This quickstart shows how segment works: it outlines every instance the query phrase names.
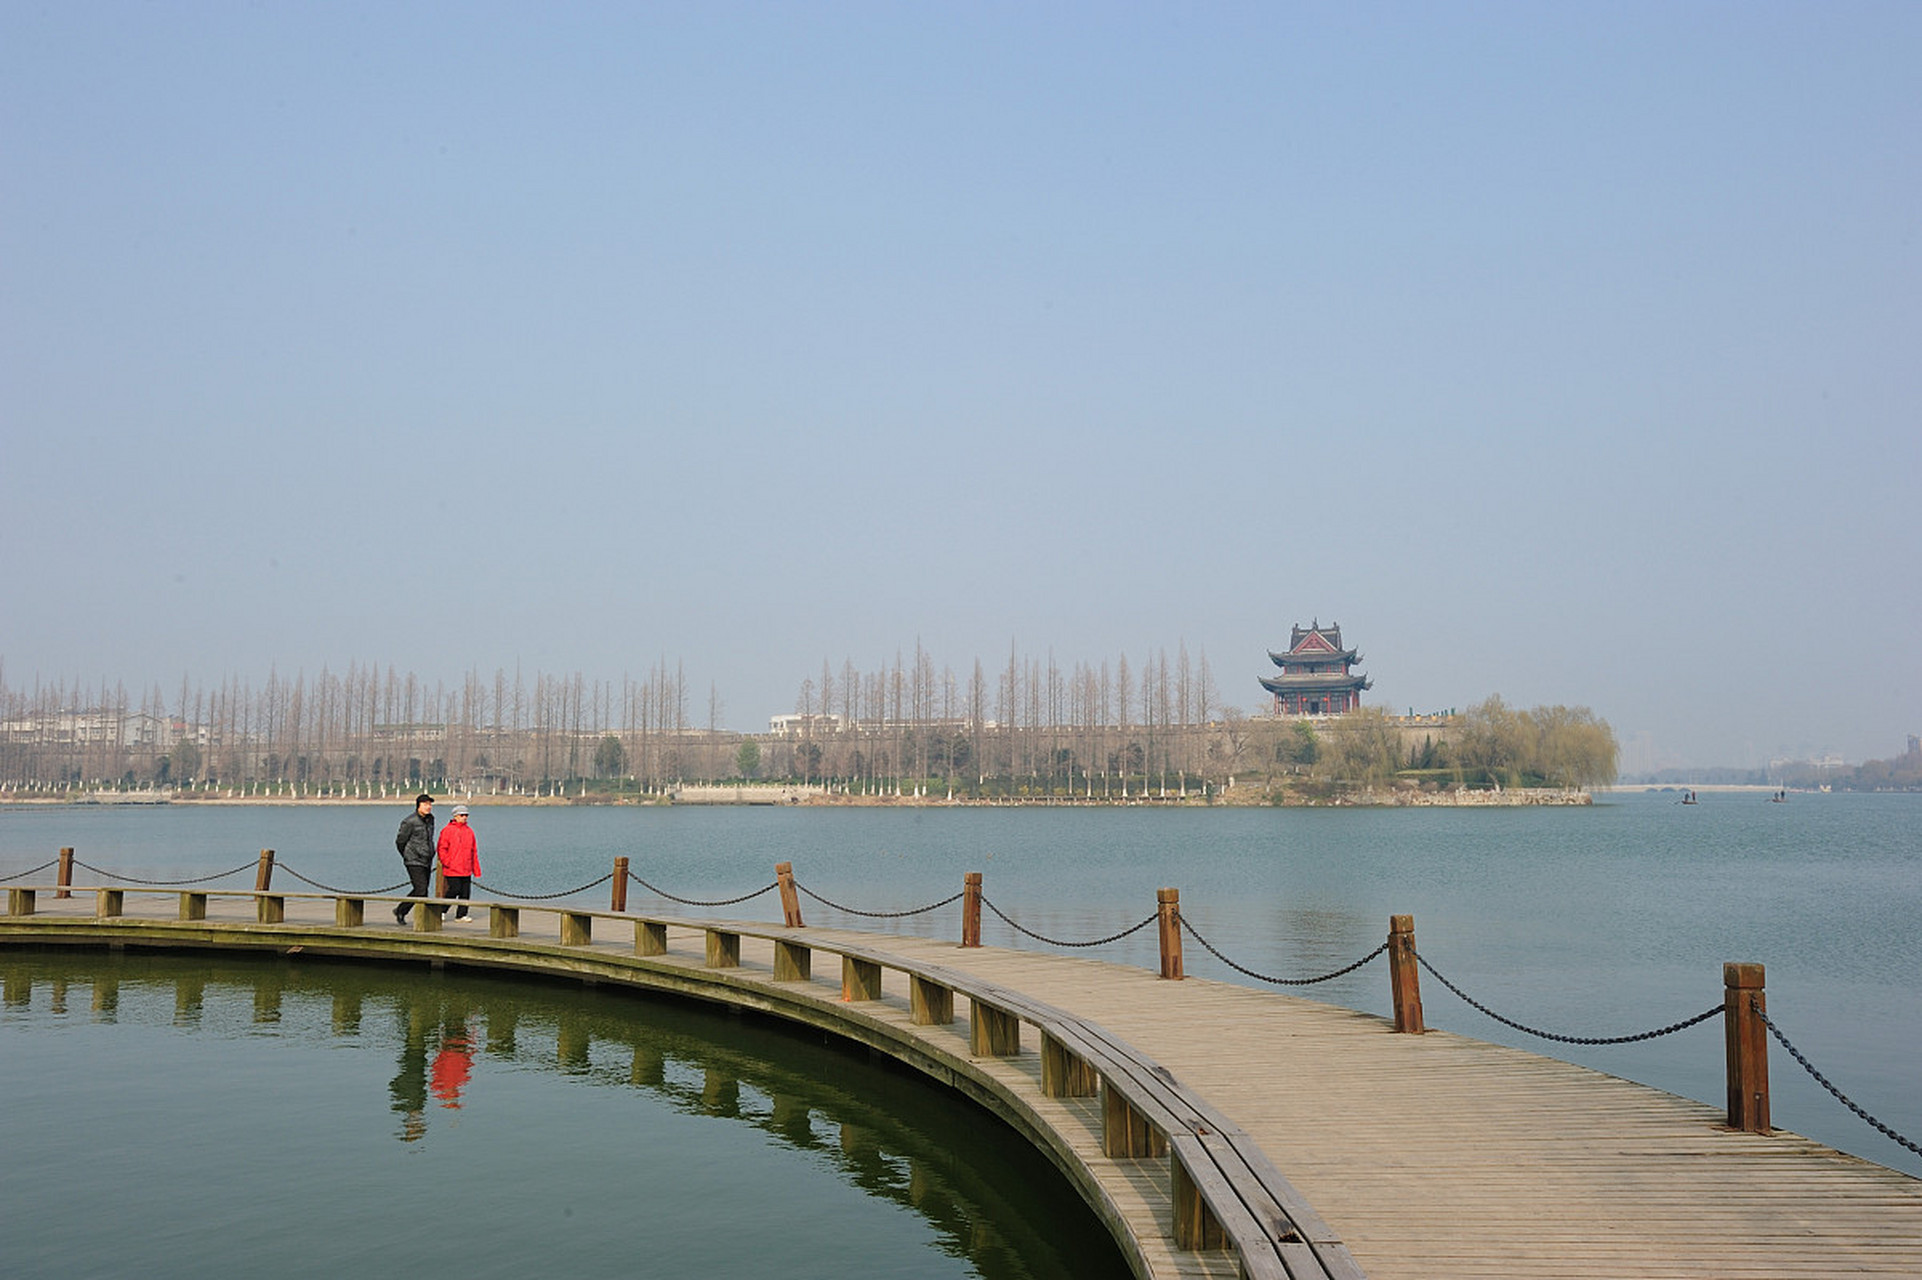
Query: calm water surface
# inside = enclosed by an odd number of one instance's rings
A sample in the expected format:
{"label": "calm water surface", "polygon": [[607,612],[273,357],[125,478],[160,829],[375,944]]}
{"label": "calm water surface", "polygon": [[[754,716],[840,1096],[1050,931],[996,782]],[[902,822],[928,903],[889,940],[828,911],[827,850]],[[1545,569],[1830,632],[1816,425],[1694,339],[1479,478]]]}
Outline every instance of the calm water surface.
{"label": "calm water surface", "polygon": [[[905,911],[957,893],[965,871],[982,870],[989,903],[1029,930],[1067,942],[1108,936],[1151,916],[1157,887],[1178,887],[1185,917],[1229,959],[1264,976],[1298,978],[1327,973],[1379,946],[1391,913],[1414,913],[1421,954],[1473,997],[1529,1026],[1576,1036],[1616,1036],[1667,1025],[1720,1003],[1724,961],[1765,963],[1770,1015],[1825,1074],[1866,1109],[1913,1140],[1922,1140],[1922,986],[1922,795],[1796,795],[1779,805],[1756,793],[1704,793],[1700,805],[1681,806],[1675,793],[1628,793],[1582,809],[1461,810],[609,808],[474,808],[486,883],[517,893],[551,893],[605,876],[617,855],[654,886],[680,897],[723,899],[770,884],[775,861],[793,861],[801,885],[833,903],[873,911]],[[402,806],[0,809],[0,876],[47,861],[64,844],[98,867],[165,879],[247,866],[231,883],[247,886],[259,848],[274,847],[282,864],[334,887],[368,891],[401,879],[391,840]],[[1424,977],[1429,1025],[1544,1052],[1720,1106],[1724,1090],[1720,1021],[1641,1045],[1585,1048],[1538,1041],[1488,1019]],[[1775,1122],[1879,1162],[1922,1175],[1922,1162],[1845,1111],[1779,1050],[1771,1056]],[[809,922],[958,937],[959,904],[897,920],[871,921],[802,899]],[[1386,972],[1379,960],[1353,975],[1302,990],[1310,997],[1386,1014]],[[1152,928],[1082,954],[1144,967],[1156,963]],[[1188,941],[1188,973],[1261,986]],[[984,942],[1046,949],[987,912]],[[778,920],[772,893],[708,914]],[[702,914],[635,889],[630,907]],[[605,885],[583,896],[605,904]]]}
{"label": "calm water surface", "polygon": [[1104,1279],[1127,1271],[1110,1239],[1061,1178],[1026,1144],[953,1095],[814,1038],[696,1007],[574,987],[329,963],[0,951],[0,1090],[9,1118],[0,1169],[0,1275],[19,1276],[742,1275]]}

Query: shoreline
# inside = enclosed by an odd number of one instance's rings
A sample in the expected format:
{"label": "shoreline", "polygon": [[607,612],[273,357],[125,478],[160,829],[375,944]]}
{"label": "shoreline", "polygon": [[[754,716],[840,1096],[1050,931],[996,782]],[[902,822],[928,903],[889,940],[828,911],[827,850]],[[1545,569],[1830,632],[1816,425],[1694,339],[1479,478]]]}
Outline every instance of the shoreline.
{"label": "shoreline", "polygon": [[[1547,789],[1420,791],[1358,791],[1308,799],[1290,796],[1278,800],[1265,788],[1242,787],[1205,794],[1110,797],[982,797],[851,795],[788,786],[692,788],[663,795],[518,796],[450,793],[436,796],[436,806],[466,805],[475,808],[588,807],[989,808],[1471,808],[1582,807],[1594,804],[1596,793],[1657,791],[1661,788],[1619,786],[1589,790]],[[323,807],[407,808],[409,797],[279,796],[176,796],[159,793],[103,793],[56,796],[0,795],[0,808]],[[1771,788],[1702,787],[1696,790],[1775,790]]]}

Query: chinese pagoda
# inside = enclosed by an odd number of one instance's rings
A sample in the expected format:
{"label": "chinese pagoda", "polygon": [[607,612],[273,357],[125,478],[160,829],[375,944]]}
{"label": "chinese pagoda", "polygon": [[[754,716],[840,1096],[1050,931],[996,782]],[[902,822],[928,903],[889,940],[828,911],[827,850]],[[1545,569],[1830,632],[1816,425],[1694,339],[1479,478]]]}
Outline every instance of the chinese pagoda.
{"label": "chinese pagoda", "polygon": [[1286,653],[1268,653],[1281,674],[1260,679],[1261,685],[1273,695],[1276,714],[1301,715],[1336,715],[1359,708],[1361,691],[1372,687],[1372,681],[1362,674],[1350,672],[1350,667],[1361,660],[1356,650],[1343,648],[1339,625],[1321,628],[1317,620],[1307,629],[1293,626],[1290,647]]}

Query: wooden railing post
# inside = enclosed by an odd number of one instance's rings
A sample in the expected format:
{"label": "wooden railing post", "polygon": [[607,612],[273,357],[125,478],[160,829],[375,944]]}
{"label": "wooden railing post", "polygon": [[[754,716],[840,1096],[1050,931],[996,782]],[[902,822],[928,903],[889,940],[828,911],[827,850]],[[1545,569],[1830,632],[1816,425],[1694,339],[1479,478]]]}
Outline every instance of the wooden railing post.
{"label": "wooden railing post", "polygon": [[59,850],[57,878],[58,890],[54,897],[61,899],[71,899],[69,888],[72,882],[74,851],[73,847],[64,847]]}
{"label": "wooden railing post", "polygon": [[1767,1062],[1768,1030],[1757,1013],[1765,1012],[1764,966],[1756,963],[1728,963],[1724,965],[1727,1084],[1727,1123],[1733,1129],[1767,1135],[1771,1132]]}
{"label": "wooden railing post", "polygon": [[1421,1034],[1425,1031],[1419,986],[1419,966],[1415,946],[1413,915],[1395,915],[1390,917],[1390,928],[1387,940],[1395,1030],[1399,1033]]}
{"label": "wooden railing post", "polygon": [[275,852],[271,849],[262,849],[257,872],[255,892],[265,892],[270,889],[275,857]]}
{"label": "wooden railing post", "polygon": [[776,863],[775,869],[786,927],[797,928],[804,927],[798,894],[790,862]]}
{"label": "wooden railing post", "polygon": [[629,859],[625,856],[618,856],[614,862],[611,896],[610,910],[616,913],[626,912]]}
{"label": "wooden railing post", "polygon": [[1157,889],[1157,909],[1160,952],[1160,978],[1179,981],[1183,978],[1181,933],[1178,921],[1179,905],[1178,888]]}
{"label": "wooden railing post", "polygon": [[964,875],[963,917],[962,924],[962,947],[981,947],[981,904],[983,875],[979,872],[971,872]]}

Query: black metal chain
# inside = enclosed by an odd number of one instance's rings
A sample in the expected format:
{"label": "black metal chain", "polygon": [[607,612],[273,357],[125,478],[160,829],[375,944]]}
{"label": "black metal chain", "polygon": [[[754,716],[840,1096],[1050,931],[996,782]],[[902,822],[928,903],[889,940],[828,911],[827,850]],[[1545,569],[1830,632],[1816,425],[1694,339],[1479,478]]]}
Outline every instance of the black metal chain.
{"label": "black metal chain", "polygon": [[1819,1084],[1846,1107],[1878,1131],[1913,1153],[1922,1156],[1922,1147],[1897,1132],[1873,1116],[1845,1095],[1808,1061],[1760,1007],[1760,1003],[1751,997],[1751,1009],[1773,1036],[1814,1079]]}
{"label": "black metal chain", "polygon": [[176,886],[202,883],[232,875],[257,867],[258,861],[251,861],[228,871],[205,876],[174,880],[146,879],[118,873],[109,872],[76,859],[74,864],[111,880],[122,881],[136,884],[162,886]]}
{"label": "black metal chain", "polygon": [[[356,892],[337,888],[306,877],[286,863],[277,863],[276,867],[304,883],[326,892],[350,897],[356,896]],[[399,890],[409,887],[410,882],[404,881],[398,884],[380,889],[365,891],[365,896],[381,896],[395,893]]]}
{"label": "black metal chain", "polygon": [[24,871],[6,876],[0,876],[0,882],[4,882],[23,878],[38,873],[56,865],[59,859],[55,859]]}
{"label": "black metal chain", "polygon": [[1685,1029],[1724,1013],[1724,1007],[1719,1004],[1690,1018],[1653,1030],[1618,1037],[1577,1037],[1543,1031],[1506,1018],[1469,996],[1440,973],[1423,957],[1417,953],[1416,958],[1425,969],[1452,992],[1472,1007],[1506,1026],[1543,1039],[1563,1043],[1583,1045],[1617,1045],[1659,1038]]}
{"label": "black metal chain", "polygon": [[676,896],[658,888],[630,871],[629,878],[635,883],[659,897],[685,905],[707,907],[716,907],[736,905],[761,896],[777,888],[779,882],[772,882],[761,888],[736,898],[717,900],[698,900]]}
{"label": "black metal chain", "polygon": [[930,912],[951,904],[964,896],[965,890],[942,900],[922,907],[907,910],[890,912],[868,911],[850,907],[834,902],[807,888],[797,881],[795,886],[800,892],[832,909],[867,918],[902,918]]}
{"label": "black metal chain", "polygon": [[527,901],[545,901],[577,895],[612,880],[614,874],[610,872],[595,880],[574,889],[550,894],[520,894],[497,888],[483,883],[477,877],[472,880],[472,887],[481,889],[490,894]]}
{"label": "black metal chain", "polygon": [[1245,967],[1230,959],[1206,940],[1181,913],[1176,912],[1176,921],[1209,952],[1232,969],[1246,976],[1277,985],[1290,986],[1307,986],[1329,981],[1360,969],[1388,950],[1386,941],[1373,951],[1343,968],[1316,977],[1291,979],[1269,976]]}
{"label": "black metal chain", "polygon": [[1047,937],[1024,927],[1010,918],[983,895],[981,900],[996,916],[1020,933],[1034,939],[1052,945],[1070,948],[1087,948],[1111,943],[1127,937],[1157,920],[1158,914],[1153,914],[1134,926],[1107,937],[1085,941],[1066,941]]}

